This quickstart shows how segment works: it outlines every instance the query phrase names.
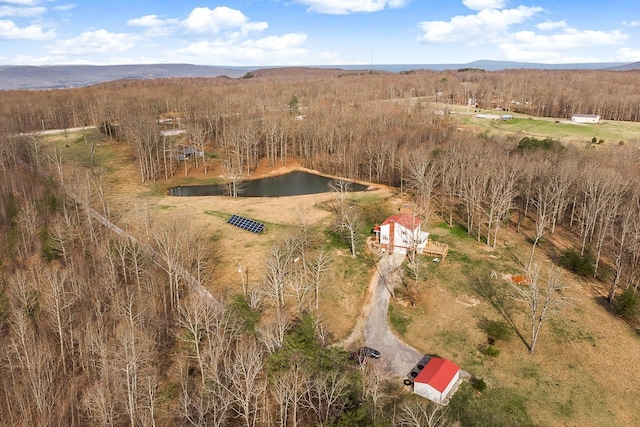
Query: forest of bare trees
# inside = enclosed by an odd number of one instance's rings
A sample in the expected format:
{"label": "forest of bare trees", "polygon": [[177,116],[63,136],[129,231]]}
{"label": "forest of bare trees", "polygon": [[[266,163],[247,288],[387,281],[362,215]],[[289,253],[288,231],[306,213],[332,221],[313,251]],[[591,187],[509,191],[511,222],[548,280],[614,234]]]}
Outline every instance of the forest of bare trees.
{"label": "forest of bare trees", "polygon": [[[600,278],[607,287],[610,304],[623,290],[635,297],[640,280],[640,153],[634,144],[598,146],[597,150],[571,146],[519,146],[517,137],[489,137],[458,131],[452,117],[435,114],[427,102],[442,96],[447,102],[464,104],[469,97],[486,104],[542,116],[567,117],[574,113],[594,113],[610,120],[640,121],[640,95],[630,88],[640,84],[638,72],[516,70],[500,72],[420,72],[400,74],[335,74],[306,80],[295,78],[185,79],[116,83],[82,89],[0,92],[0,113],[0,340],[2,344],[0,418],[9,425],[374,425],[419,425],[424,418],[444,423],[446,417],[429,407],[398,401],[374,363],[355,367],[344,351],[327,340],[317,302],[329,256],[304,224],[277,241],[265,265],[266,274],[261,289],[244,289],[240,295],[216,296],[220,305],[201,299],[181,271],[186,268],[198,284],[215,280],[215,261],[220,257],[214,242],[171,228],[154,233],[145,243],[116,236],[86,212],[89,205],[108,218],[113,215],[103,193],[100,174],[93,170],[66,183],[60,154],[48,151],[35,131],[96,126],[95,139],[114,139],[128,145],[142,182],[166,179],[180,169],[169,154],[174,141],[160,136],[160,117],[180,117],[163,123],[164,129],[184,125],[190,142],[215,156],[232,181],[251,173],[264,158],[271,167],[296,157],[306,166],[325,173],[401,187],[411,195],[421,216],[439,215],[450,225],[458,222],[479,242],[495,248],[505,228],[532,230],[529,266],[535,265],[538,244],[548,236],[563,232],[569,246],[556,251],[561,264],[581,274]],[[356,255],[354,228],[343,213],[340,226],[350,232],[351,252]],[[411,106],[395,101],[418,96],[426,99]],[[291,112],[292,93],[296,96],[298,111]],[[590,269],[577,269],[587,259]]]}

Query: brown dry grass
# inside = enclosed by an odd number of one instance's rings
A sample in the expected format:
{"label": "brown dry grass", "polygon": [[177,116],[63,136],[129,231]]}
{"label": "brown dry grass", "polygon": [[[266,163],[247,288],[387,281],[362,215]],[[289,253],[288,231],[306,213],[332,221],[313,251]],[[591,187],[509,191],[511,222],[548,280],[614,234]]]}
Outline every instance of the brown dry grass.
{"label": "brown dry grass", "polygon": [[[451,254],[444,262],[426,264],[428,279],[422,289],[420,302],[414,307],[398,304],[397,308],[413,319],[405,337],[407,342],[425,353],[435,353],[454,360],[469,372],[485,379],[490,388],[508,388],[512,395],[523,397],[535,425],[552,426],[621,426],[640,425],[640,415],[636,409],[640,396],[637,384],[640,372],[636,359],[640,351],[640,338],[629,326],[608,311],[603,305],[604,291],[601,284],[577,278],[565,272],[566,283],[572,286],[565,293],[573,298],[572,303],[543,325],[535,354],[529,354],[523,341],[515,336],[507,342],[500,342],[496,345],[501,351],[498,357],[492,358],[483,354],[479,349],[487,343],[487,336],[478,325],[482,318],[504,321],[502,317],[489,301],[477,295],[469,285],[469,277],[480,271],[493,286],[506,288],[503,275],[522,273],[522,264],[528,260],[529,248],[525,233],[517,233],[512,229],[503,231],[501,244],[494,251],[470,238],[459,240],[435,222],[430,227],[446,242],[453,242]],[[510,301],[510,311],[525,340],[529,342],[530,330],[525,306]],[[551,238],[535,257],[542,265],[550,263],[548,255],[564,244]],[[490,278],[490,271],[496,271],[496,278]]]}

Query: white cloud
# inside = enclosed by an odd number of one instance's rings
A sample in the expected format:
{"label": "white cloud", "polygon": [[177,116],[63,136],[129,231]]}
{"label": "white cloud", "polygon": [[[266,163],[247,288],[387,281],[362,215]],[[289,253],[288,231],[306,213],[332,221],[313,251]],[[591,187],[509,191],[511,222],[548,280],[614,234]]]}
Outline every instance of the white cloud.
{"label": "white cloud", "polygon": [[364,12],[376,12],[386,9],[401,8],[407,4],[410,0],[293,0],[297,3],[308,6],[307,11],[324,14],[348,14]]}
{"label": "white cloud", "polygon": [[22,7],[4,6],[0,6],[0,17],[18,17],[23,18],[27,17],[29,18],[38,17],[44,14],[48,10],[44,7]]}
{"label": "white cloud", "polygon": [[54,7],[52,9],[56,11],[66,11],[74,9],[77,6],[74,4],[63,4],[61,5],[52,6]]}
{"label": "white cloud", "polygon": [[135,37],[124,33],[112,33],[100,28],[100,30],[85,32],[74,38],[70,39],[57,41],[50,46],[50,53],[57,55],[85,55],[97,53],[107,53],[111,54],[125,51],[131,49],[134,45]]}
{"label": "white cloud", "polygon": [[153,14],[151,15],[146,15],[139,18],[130,19],[127,23],[127,25],[144,27],[148,27],[161,26],[165,24],[165,20],[159,18],[158,15]]}
{"label": "white cloud", "polygon": [[565,20],[561,20],[563,21],[546,21],[537,25],[536,27],[540,30],[545,31],[551,31],[557,29],[563,28],[567,28],[567,24]]}
{"label": "white cloud", "polygon": [[503,9],[506,5],[506,0],[463,0],[463,4],[469,9],[478,11],[490,9]]}
{"label": "white cloud", "polygon": [[256,40],[246,40],[239,44],[241,46],[255,48],[267,51],[276,51],[289,49],[302,45],[307,39],[307,35],[303,33],[292,33],[281,36],[271,36]]}
{"label": "white cloud", "polygon": [[147,36],[152,37],[167,36],[171,34],[174,27],[180,22],[175,19],[163,19],[155,15],[147,15],[139,18],[130,19],[127,23],[127,25],[138,27],[142,27],[146,29],[144,33]]}
{"label": "white cloud", "polygon": [[48,40],[55,37],[55,32],[52,30],[45,31],[41,25],[29,25],[25,27],[20,27],[10,20],[0,20],[0,40],[5,39],[10,39],[15,40],[19,39],[30,40]]}
{"label": "white cloud", "polygon": [[520,6],[515,9],[484,9],[473,15],[455,16],[448,21],[422,21],[418,26],[424,33],[417,38],[426,42],[468,42],[474,44],[505,34],[512,25],[521,23],[543,10],[539,7],[532,7]]}
{"label": "white cloud", "polygon": [[243,34],[253,31],[261,31],[267,28],[268,24],[264,22],[255,23],[249,22],[249,18],[240,11],[223,6],[212,9],[205,7],[194,8],[187,18],[182,22],[183,26],[190,32],[201,34],[211,33],[216,34],[224,30],[239,30]]}
{"label": "white cloud", "polygon": [[2,3],[9,4],[11,4],[21,6],[32,6],[37,4],[41,2],[40,0],[2,0]]}
{"label": "white cloud", "polygon": [[194,43],[183,49],[179,50],[177,54],[193,58],[206,58],[210,61],[218,63],[253,65],[263,64],[267,65],[288,64],[298,61],[301,56],[307,55],[308,51],[300,46],[307,40],[307,35],[303,33],[291,33],[280,36],[271,36],[255,40],[246,40],[240,43],[230,40],[202,41]]}
{"label": "white cloud", "polygon": [[162,18],[155,14],[142,16],[142,17],[131,19],[126,23],[131,26],[146,28],[144,34],[150,37],[167,36],[180,27],[188,33],[201,35],[216,34],[226,30],[226,37],[235,38],[243,37],[253,32],[261,32],[268,28],[267,22],[252,22],[241,11],[222,6],[211,9],[204,7],[194,8],[184,20]]}
{"label": "white cloud", "polygon": [[261,32],[267,29],[268,29],[268,23],[266,22],[249,22],[247,23],[241,27],[241,35],[246,36],[248,33],[253,32]]}
{"label": "white cloud", "polygon": [[623,24],[625,26],[635,27],[636,26],[640,26],[640,21],[623,21],[622,25]]}
{"label": "white cloud", "polygon": [[582,62],[597,61],[593,58],[577,56],[583,48],[593,49],[597,47],[615,45],[621,43],[629,36],[616,30],[611,32],[588,30],[579,30],[567,28],[561,33],[550,35],[543,35],[537,34],[532,31],[523,31],[515,33],[509,38],[513,41],[503,43],[499,45],[506,59],[515,60],[554,62]]}
{"label": "white cloud", "polygon": [[333,65],[337,66],[346,64],[351,65],[365,65],[371,63],[364,61],[355,59],[351,59],[345,60],[336,52],[323,51],[315,53],[314,57],[310,59],[307,63],[310,65]]}
{"label": "white cloud", "polygon": [[628,48],[620,48],[615,53],[616,60],[620,62],[640,62],[640,50],[636,50]]}

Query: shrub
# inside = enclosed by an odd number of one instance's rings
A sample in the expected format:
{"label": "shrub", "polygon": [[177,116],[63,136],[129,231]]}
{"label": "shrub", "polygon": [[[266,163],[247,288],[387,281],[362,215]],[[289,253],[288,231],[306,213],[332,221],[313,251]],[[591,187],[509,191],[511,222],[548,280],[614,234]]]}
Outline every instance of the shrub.
{"label": "shrub", "polygon": [[586,251],[582,257],[574,248],[568,248],[561,256],[559,264],[563,267],[581,276],[586,277],[593,276],[595,272],[595,265],[593,257],[589,251]]}
{"label": "shrub", "polygon": [[487,386],[485,382],[482,378],[478,378],[474,376],[475,377],[472,377],[470,381],[473,388],[477,391],[482,392],[486,390]]}
{"label": "shrub", "polygon": [[498,357],[500,353],[500,349],[499,349],[493,345],[489,345],[485,346],[480,347],[481,354],[482,353],[492,358],[496,358]]}
{"label": "shrub", "polygon": [[251,335],[256,335],[256,329],[261,317],[261,313],[255,310],[250,307],[245,296],[241,294],[235,294],[230,297],[231,301],[229,307],[234,316],[237,320],[243,331]]}
{"label": "shrub", "polygon": [[542,140],[538,139],[534,137],[524,137],[518,142],[517,149],[523,151],[534,151],[540,149],[550,151],[562,152],[565,151],[565,147],[558,141],[550,138],[546,138]]}
{"label": "shrub", "polygon": [[621,293],[616,296],[613,302],[613,306],[616,313],[626,320],[631,320],[635,319],[638,315],[639,297],[635,293],[633,287],[628,287]]}
{"label": "shrub", "polygon": [[513,331],[505,322],[488,320],[489,319],[482,319],[479,325],[480,329],[484,330],[488,337],[488,343],[493,344],[498,341],[508,341],[512,337]]}

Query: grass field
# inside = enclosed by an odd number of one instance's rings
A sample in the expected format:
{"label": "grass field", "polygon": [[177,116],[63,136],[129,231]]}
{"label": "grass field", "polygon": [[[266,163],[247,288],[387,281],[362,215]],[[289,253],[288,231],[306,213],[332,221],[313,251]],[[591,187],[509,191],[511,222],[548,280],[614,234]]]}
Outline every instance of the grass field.
{"label": "grass field", "polygon": [[[460,126],[477,133],[506,135],[510,135],[517,139],[528,136],[557,139],[564,143],[582,144],[586,147],[590,146],[594,137],[605,144],[631,143],[636,144],[640,142],[640,123],[632,122],[621,122],[604,120],[596,124],[576,124],[565,118],[543,118],[500,111],[476,109],[468,109],[464,107],[447,105]],[[514,116],[512,120],[497,120],[476,118],[476,114],[493,115],[497,117],[507,114]]]}

